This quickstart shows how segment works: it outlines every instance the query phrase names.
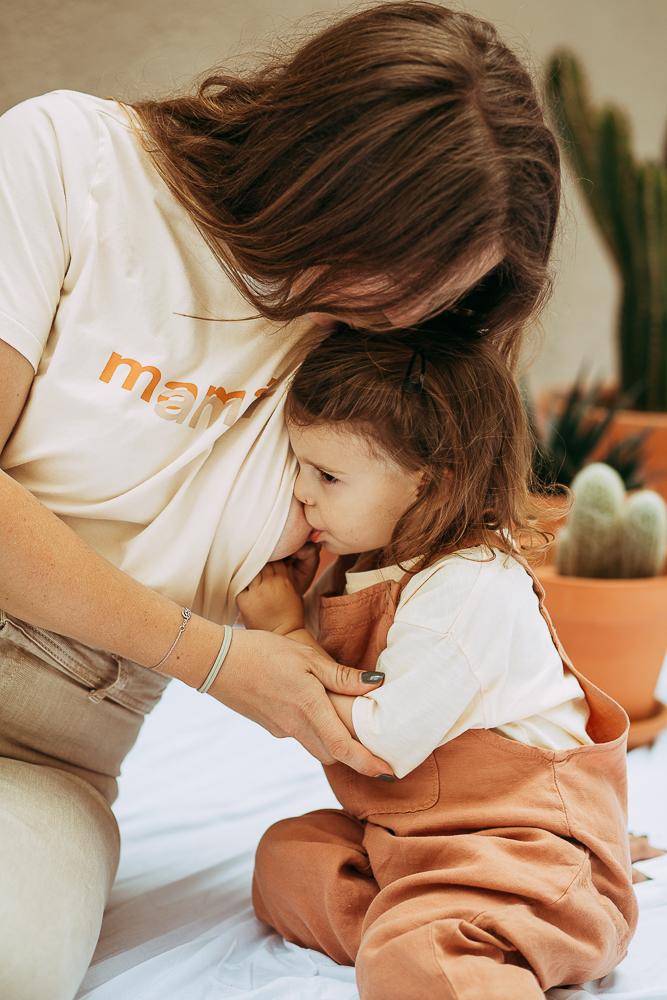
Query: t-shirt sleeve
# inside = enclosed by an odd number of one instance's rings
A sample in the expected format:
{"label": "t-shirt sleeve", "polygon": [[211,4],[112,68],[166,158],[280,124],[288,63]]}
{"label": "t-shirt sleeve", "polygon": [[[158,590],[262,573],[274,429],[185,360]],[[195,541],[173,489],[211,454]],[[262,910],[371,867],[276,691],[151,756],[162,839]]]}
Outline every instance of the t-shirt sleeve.
{"label": "t-shirt sleeve", "polygon": [[445,559],[440,565],[418,574],[405,588],[387,637],[387,645],[378,658],[376,669],[386,673],[386,684],[353,702],[352,719],[358,737],[365,746],[390,764],[398,777],[402,777],[423,762],[436,747],[465,731],[485,724],[480,675],[469,655],[467,643],[461,642],[460,625],[469,619],[478,620],[476,609],[480,599],[482,562],[468,559]]}
{"label": "t-shirt sleeve", "polygon": [[90,125],[82,120],[81,111],[65,92],[55,92],[16,105],[0,117],[0,332],[0,338],[16,349],[37,369],[58,305],[65,276],[70,263],[70,229],[81,217],[87,201],[95,150],[90,141]]}
{"label": "t-shirt sleeve", "polygon": [[398,777],[403,777],[423,762],[436,747],[471,727],[471,720],[480,709],[481,695],[480,686],[463,651],[453,635],[441,635],[431,629],[395,620],[389,631],[387,646],[377,660],[377,670],[385,672],[390,682],[368,694],[355,699],[352,710],[352,721],[359,740],[371,751],[389,763]]}

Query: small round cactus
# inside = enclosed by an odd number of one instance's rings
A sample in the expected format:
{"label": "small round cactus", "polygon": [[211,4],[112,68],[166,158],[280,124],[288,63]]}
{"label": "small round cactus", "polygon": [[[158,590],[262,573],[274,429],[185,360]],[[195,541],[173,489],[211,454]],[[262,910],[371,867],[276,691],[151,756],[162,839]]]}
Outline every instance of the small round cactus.
{"label": "small round cactus", "polygon": [[594,463],[581,470],[572,482],[574,502],[568,525],[558,535],[556,551],[556,566],[562,575],[602,578],[648,577],[660,574],[663,569],[667,544],[667,508],[663,499],[653,491],[643,490],[626,499],[623,481],[616,471],[603,463]]}
{"label": "small round cactus", "polygon": [[621,529],[622,537],[621,542],[620,577],[642,577],[659,575],[663,569],[667,544],[667,516],[665,503],[661,496],[650,490],[642,490],[629,498],[623,511]]}

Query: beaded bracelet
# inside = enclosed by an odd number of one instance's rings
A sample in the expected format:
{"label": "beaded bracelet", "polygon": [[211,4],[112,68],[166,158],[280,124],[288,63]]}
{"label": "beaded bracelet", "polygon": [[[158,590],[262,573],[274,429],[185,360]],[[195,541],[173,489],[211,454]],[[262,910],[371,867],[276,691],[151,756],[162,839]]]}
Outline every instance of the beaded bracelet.
{"label": "beaded bracelet", "polygon": [[231,645],[233,630],[230,625],[224,625],[224,635],[222,643],[211,668],[203,683],[196,689],[200,693],[206,693],[213,683],[218,675]]}

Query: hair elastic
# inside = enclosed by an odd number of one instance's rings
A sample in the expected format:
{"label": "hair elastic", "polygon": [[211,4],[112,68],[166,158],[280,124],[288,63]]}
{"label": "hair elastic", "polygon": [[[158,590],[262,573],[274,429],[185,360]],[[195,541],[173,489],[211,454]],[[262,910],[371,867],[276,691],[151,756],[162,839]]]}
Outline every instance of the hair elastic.
{"label": "hair elastic", "polygon": [[207,692],[217,677],[231,645],[233,633],[232,625],[223,625],[224,633],[222,643],[210,670],[202,684],[197,689],[198,692],[203,694]]}
{"label": "hair elastic", "polygon": [[[402,391],[410,391],[417,390],[423,393],[426,370],[426,357],[424,349],[418,345],[414,350],[407,367],[406,373],[401,388]],[[418,373],[414,371],[416,359],[419,357],[420,363],[420,370]]]}

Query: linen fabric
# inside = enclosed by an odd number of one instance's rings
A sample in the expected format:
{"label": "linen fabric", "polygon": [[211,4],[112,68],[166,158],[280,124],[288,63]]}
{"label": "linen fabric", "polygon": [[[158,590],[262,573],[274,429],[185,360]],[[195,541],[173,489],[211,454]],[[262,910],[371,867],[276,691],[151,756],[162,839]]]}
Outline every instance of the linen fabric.
{"label": "linen fabric", "polygon": [[[561,645],[543,603],[544,591],[525,565],[557,653],[579,681],[588,701],[591,744],[556,751],[525,745],[491,730],[471,729],[438,748],[409,776],[391,783],[363,776],[338,763],[324,769],[343,810],[321,810],[274,824],[259,842],[253,882],[253,901],[257,915],[294,944],[323,951],[340,964],[355,964],[361,1000],[418,1000],[431,995],[447,1000],[539,1000],[547,988],[603,977],[624,957],[637,921],[637,905],[631,881],[627,823],[626,748],[628,721],[623,709],[576,672]],[[321,644],[334,658],[372,670],[384,646],[407,576],[401,582],[385,581],[351,595],[321,597]]]}
{"label": "linen fabric", "polygon": [[[515,557],[494,549],[494,558],[480,545],[449,555],[406,579],[385,644],[372,668],[386,673],[383,686],[355,699],[352,710],[353,726],[361,742],[390,765],[399,778],[411,772],[436,748],[470,729],[489,729],[528,745],[560,750],[592,742],[587,732],[588,706],[580,684],[559,655],[541,611],[530,577]],[[383,581],[401,581],[414,559],[404,565],[360,572],[345,571],[343,593],[354,596]],[[315,606],[328,588],[341,589],[341,565],[324,573],[309,600]],[[309,617],[310,626],[319,631],[315,607]]]}
{"label": "linen fabric", "polygon": [[133,663],[14,619],[0,611],[0,878],[0,996],[17,1000],[72,1000],[88,966],[98,938],[104,909],[118,866],[120,841],[117,823],[110,807],[115,798],[121,762],[134,744],[146,715],[157,703],[170,679]]}

